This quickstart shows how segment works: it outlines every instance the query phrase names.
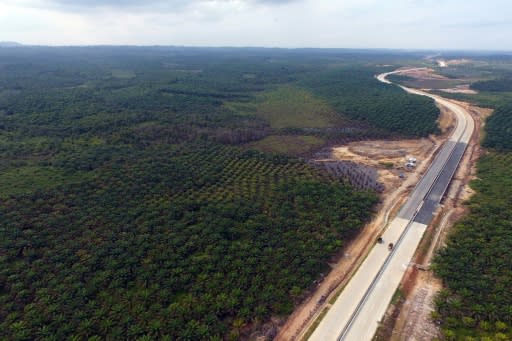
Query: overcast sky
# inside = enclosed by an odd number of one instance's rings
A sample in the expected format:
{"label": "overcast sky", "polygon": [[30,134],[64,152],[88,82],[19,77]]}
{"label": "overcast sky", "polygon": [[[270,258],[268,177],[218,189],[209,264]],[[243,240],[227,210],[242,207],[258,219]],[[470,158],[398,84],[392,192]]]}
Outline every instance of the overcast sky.
{"label": "overcast sky", "polygon": [[133,45],[239,46],[297,47],[466,49],[489,49],[512,50],[512,1],[508,0],[0,0],[0,41],[15,41],[27,44],[58,45],[89,45],[94,44]]}

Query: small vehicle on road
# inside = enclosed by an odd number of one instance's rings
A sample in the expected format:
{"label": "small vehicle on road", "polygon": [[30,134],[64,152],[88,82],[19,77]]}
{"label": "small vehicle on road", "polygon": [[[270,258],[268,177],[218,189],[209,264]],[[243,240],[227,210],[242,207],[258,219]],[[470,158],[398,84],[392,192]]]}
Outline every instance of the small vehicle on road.
{"label": "small vehicle on road", "polygon": [[382,236],[379,236],[377,240],[378,243],[381,244],[383,243],[383,239]]}
{"label": "small vehicle on road", "polygon": [[389,243],[388,246],[388,250],[392,250],[394,246],[394,244],[393,243]]}

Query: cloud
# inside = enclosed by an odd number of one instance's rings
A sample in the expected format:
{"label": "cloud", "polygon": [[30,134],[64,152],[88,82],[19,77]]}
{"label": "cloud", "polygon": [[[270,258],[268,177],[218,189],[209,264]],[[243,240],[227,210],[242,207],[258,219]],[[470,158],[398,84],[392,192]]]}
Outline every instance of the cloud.
{"label": "cloud", "polygon": [[99,10],[116,10],[124,12],[140,12],[144,13],[153,12],[160,12],[175,13],[199,6],[215,6],[222,7],[226,5],[253,6],[277,6],[300,2],[304,0],[143,0],[145,1],[137,0],[7,0],[5,2],[24,7],[65,12],[93,12]]}
{"label": "cloud", "polygon": [[143,1],[137,0],[39,0],[39,6],[46,6],[46,8],[59,11],[94,11],[100,9],[112,9],[124,11],[131,11],[154,12],[162,11],[177,12],[182,10],[195,3],[202,2],[202,0],[191,1],[189,0],[147,0]]}
{"label": "cloud", "polygon": [[333,47],[442,48],[510,48],[512,39],[508,14],[512,8],[510,0],[493,0],[493,5],[477,0],[452,0],[345,0],[341,1],[325,0],[0,0],[0,40],[24,42],[30,44],[74,45],[91,44],[108,44],[230,46],[309,47]]}
{"label": "cloud", "polygon": [[[140,0],[86,0],[88,1],[82,0],[49,0],[45,2],[58,4],[62,6],[67,6],[65,5],[74,6],[94,6],[92,7],[101,6],[111,6],[115,7],[120,6],[132,6],[136,5],[138,6],[150,4],[155,3],[160,3],[165,2],[160,0],[146,0],[143,5]],[[175,1],[170,1],[170,3],[177,2]],[[185,1],[176,1],[179,2],[187,2]]]}
{"label": "cloud", "polygon": [[294,3],[300,2],[300,0],[253,0],[253,2],[262,4],[279,5],[285,4]]}
{"label": "cloud", "polygon": [[503,28],[512,26],[512,22],[508,21],[480,21],[468,22],[450,23],[442,25],[443,27],[451,29],[460,29],[458,28],[467,29],[479,29],[492,28],[490,29],[499,28]]}

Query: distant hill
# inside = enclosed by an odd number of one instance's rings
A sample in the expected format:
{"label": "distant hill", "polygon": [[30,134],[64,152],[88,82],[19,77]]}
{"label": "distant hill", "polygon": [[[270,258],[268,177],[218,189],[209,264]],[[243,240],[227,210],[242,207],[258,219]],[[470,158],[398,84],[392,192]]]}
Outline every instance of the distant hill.
{"label": "distant hill", "polygon": [[22,44],[15,42],[4,42],[0,41],[0,47],[12,47],[23,46]]}

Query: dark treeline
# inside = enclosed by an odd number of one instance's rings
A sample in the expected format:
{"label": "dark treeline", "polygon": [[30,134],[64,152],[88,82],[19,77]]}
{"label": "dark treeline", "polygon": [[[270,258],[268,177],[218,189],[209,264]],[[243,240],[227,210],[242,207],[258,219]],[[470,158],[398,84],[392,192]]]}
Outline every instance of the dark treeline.
{"label": "dark treeline", "polygon": [[352,68],[341,70],[324,72],[309,76],[302,84],[316,94],[326,98],[335,109],[352,119],[366,122],[374,126],[393,132],[398,132],[407,136],[424,136],[438,132],[436,121],[440,111],[434,106],[433,100],[425,97],[409,95],[397,86],[377,82],[373,76],[378,72],[369,68]]}
{"label": "dark treeline", "polygon": [[509,103],[504,105],[499,106],[486,121],[486,136],[483,145],[487,147],[502,151],[512,151],[512,104]]}
{"label": "dark treeline", "polygon": [[475,90],[482,91],[505,92],[512,92],[512,75],[502,78],[485,81],[478,81],[471,84],[470,88]]}

